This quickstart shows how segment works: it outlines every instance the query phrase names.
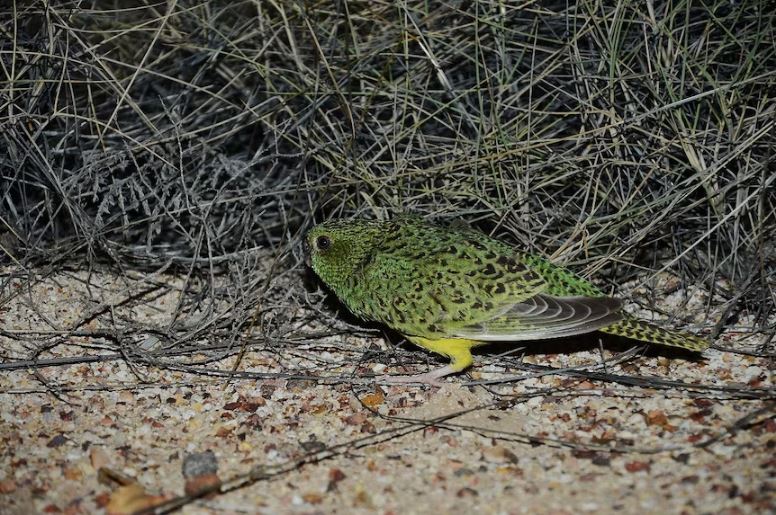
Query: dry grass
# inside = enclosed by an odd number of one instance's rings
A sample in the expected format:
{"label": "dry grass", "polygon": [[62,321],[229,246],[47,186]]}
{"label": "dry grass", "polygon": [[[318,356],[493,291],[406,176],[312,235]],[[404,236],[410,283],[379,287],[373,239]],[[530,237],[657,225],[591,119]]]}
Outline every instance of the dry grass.
{"label": "dry grass", "polygon": [[213,274],[240,267],[242,277],[255,275],[253,249],[270,246],[284,256],[313,217],[360,215],[383,217],[409,210],[440,218],[461,218],[536,252],[552,253],[617,283],[638,275],[647,284],[654,271],[671,271],[688,284],[701,284],[727,299],[727,320],[743,309],[752,311],[763,326],[774,309],[776,190],[773,162],[776,68],[774,13],[762,2],[628,3],[609,8],[594,2],[509,6],[498,3],[459,4],[196,2],[117,4],[110,2],[17,3],[3,9],[2,141],[7,150],[0,159],[0,227],[3,258],[24,268],[45,263],[160,267],[172,264],[189,273]]}

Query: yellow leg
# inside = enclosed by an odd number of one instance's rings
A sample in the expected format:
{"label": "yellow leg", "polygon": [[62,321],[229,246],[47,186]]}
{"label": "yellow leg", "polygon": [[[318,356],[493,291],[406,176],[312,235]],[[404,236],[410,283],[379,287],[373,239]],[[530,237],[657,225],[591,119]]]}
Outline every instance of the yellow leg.
{"label": "yellow leg", "polygon": [[407,337],[411,342],[421,347],[433,352],[447,357],[451,359],[450,367],[455,372],[459,372],[467,368],[473,364],[473,358],[471,353],[471,349],[481,343],[472,340],[453,338],[438,339],[434,340],[420,337]]}
{"label": "yellow leg", "polygon": [[449,365],[423,374],[408,376],[391,376],[382,378],[385,382],[394,383],[419,383],[435,385],[441,385],[440,379],[448,375],[459,372],[469,367],[474,362],[470,349],[483,343],[472,340],[452,338],[438,339],[430,339],[419,337],[409,337],[408,339],[413,343],[428,350],[448,357],[452,361]]}

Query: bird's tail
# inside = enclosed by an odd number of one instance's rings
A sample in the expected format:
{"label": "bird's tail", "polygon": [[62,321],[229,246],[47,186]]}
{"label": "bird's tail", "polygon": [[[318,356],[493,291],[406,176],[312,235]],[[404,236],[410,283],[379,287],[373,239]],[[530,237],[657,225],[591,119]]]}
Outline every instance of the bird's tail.
{"label": "bird's tail", "polygon": [[666,330],[645,321],[640,320],[633,318],[627,317],[622,320],[614,324],[598,329],[602,332],[642,341],[661,345],[681,348],[696,352],[700,352],[706,349],[710,346],[709,342],[701,338],[694,335]]}

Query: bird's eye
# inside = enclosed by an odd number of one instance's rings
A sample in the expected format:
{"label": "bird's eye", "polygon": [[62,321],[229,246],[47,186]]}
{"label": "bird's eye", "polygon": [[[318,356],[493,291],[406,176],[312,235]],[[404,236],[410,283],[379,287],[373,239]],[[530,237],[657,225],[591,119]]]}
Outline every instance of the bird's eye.
{"label": "bird's eye", "polygon": [[316,248],[320,251],[324,251],[328,250],[331,246],[332,240],[327,236],[319,236],[315,241]]}

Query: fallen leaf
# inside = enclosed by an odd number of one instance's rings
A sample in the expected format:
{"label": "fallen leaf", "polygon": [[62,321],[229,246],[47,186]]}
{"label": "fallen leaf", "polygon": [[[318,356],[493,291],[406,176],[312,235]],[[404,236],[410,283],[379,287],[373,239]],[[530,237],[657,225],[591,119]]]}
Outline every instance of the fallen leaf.
{"label": "fallen leaf", "polygon": [[381,390],[378,388],[375,392],[367,395],[361,400],[365,405],[371,409],[374,409],[383,404],[385,398]]}
{"label": "fallen leaf", "polygon": [[130,515],[145,510],[149,510],[161,504],[169,498],[163,495],[149,495],[142,486],[137,483],[132,484],[121,486],[112,492],[106,508],[107,515]]}

